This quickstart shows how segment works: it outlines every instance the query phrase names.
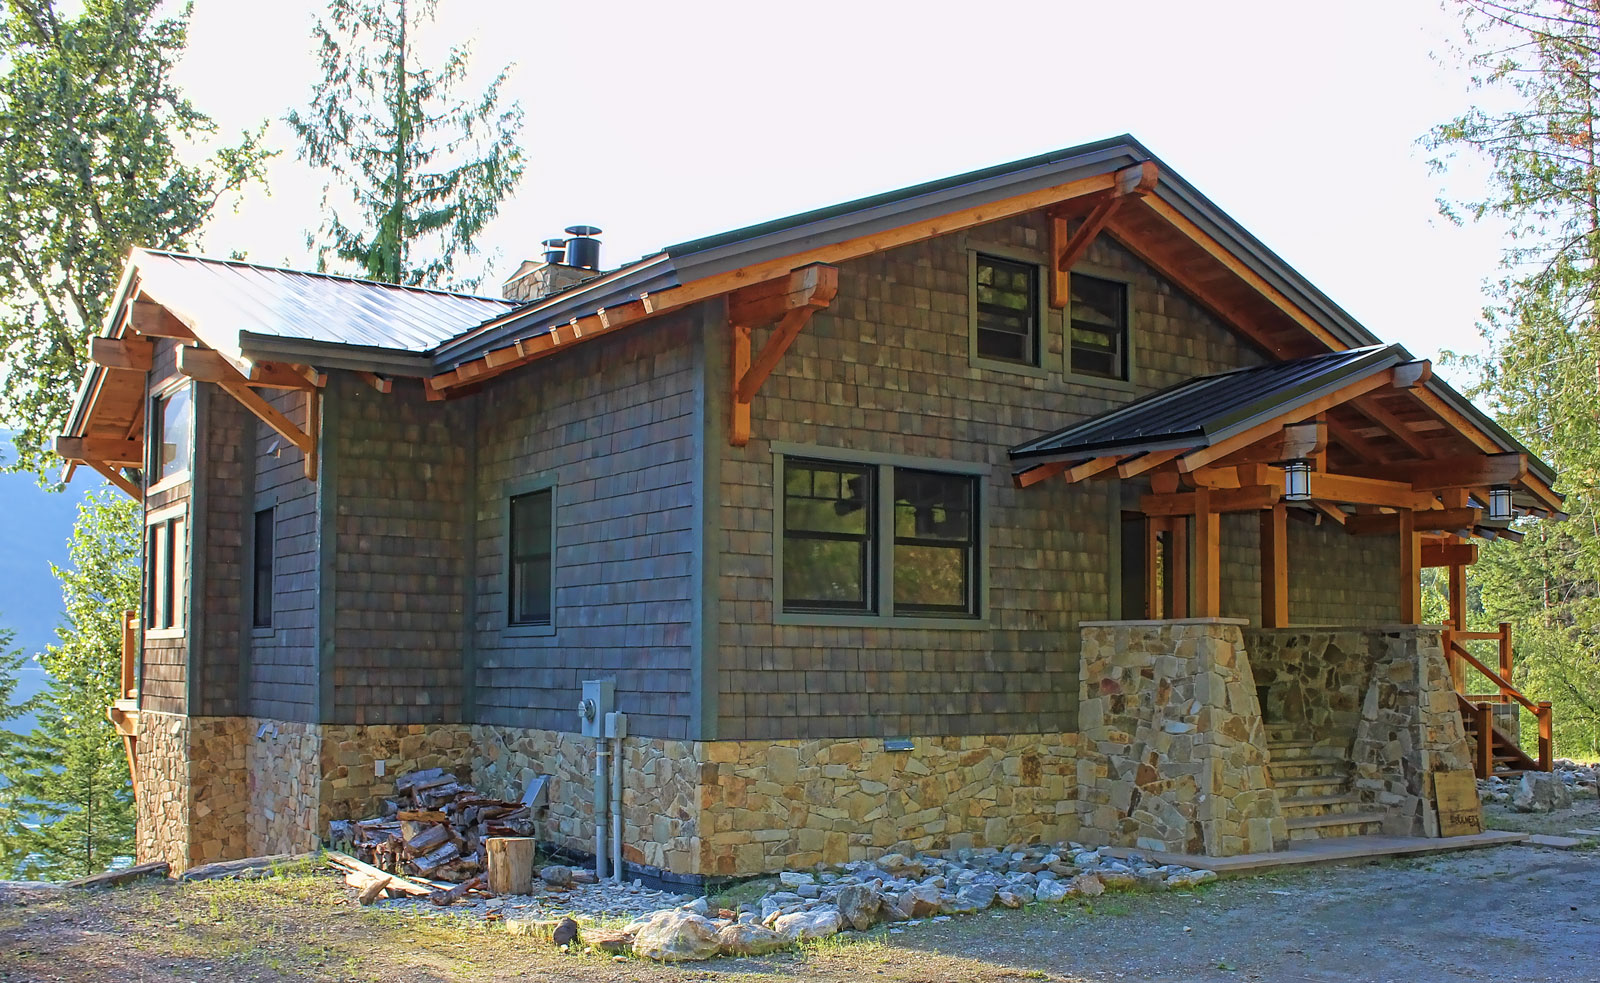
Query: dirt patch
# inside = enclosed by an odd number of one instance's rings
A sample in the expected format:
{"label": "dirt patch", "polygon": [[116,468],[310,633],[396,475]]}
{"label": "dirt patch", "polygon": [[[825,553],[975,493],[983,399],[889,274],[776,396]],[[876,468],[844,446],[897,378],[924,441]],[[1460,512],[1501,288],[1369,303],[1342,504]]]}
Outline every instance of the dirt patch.
{"label": "dirt patch", "polygon": [[1483,811],[1485,828],[1547,834],[1566,835],[1575,829],[1600,829],[1600,800],[1592,789],[1573,789],[1573,804],[1571,808],[1549,813],[1519,813],[1507,804],[1484,804]]}
{"label": "dirt patch", "polygon": [[305,980],[499,983],[503,981],[796,981],[920,983],[1035,979],[1065,981],[1464,981],[1509,973],[1520,980],[1600,981],[1591,955],[1600,945],[1600,910],[1591,887],[1600,875],[1600,852],[1509,847],[1396,862],[1224,881],[1198,890],[1158,894],[1112,893],[1085,903],[1042,905],[833,939],[776,957],[664,967],[597,954],[564,954],[529,939],[460,921],[364,910],[351,902],[336,875],[309,867],[274,880],[132,887],[96,894],[0,893],[0,981],[96,981],[121,978],[164,982]]}

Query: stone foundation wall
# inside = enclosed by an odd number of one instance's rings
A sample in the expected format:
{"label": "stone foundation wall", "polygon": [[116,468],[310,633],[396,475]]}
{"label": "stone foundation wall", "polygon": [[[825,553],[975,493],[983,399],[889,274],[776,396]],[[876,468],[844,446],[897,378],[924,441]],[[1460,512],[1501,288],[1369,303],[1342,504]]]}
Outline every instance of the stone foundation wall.
{"label": "stone foundation wall", "polygon": [[[448,769],[463,779],[469,779],[473,753],[471,727],[458,724],[425,724],[334,725],[325,723],[319,727],[319,762],[321,783],[316,831],[319,837],[325,835],[328,821],[366,818],[381,814],[384,799],[393,797],[395,778],[412,771],[437,767]],[[377,775],[377,761],[384,761],[383,775]]]}
{"label": "stone foundation wall", "polygon": [[190,819],[189,775],[188,770],[189,720],[187,716],[143,710],[140,715],[140,731],[137,741],[138,794],[136,800],[136,861],[142,863],[165,860],[177,870],[188,867],[188,830]]}
{"label": "stone foundation wall", "polygon": [[197,717],[142,711],[137,748],[140,781],[136,815],[136,855],[139,863],[165,859],[177,871],[218,860],[247,856],[249,799],[241,738],[245,720],[232,717]]}
{"label": "stone foundation wall", "polygon": [[1375,658],[1371,630],[1346,627],[1299,627],[1283,629],[1246,629],[1244,636],[1256,682],[1268,696],[1262,708],[1267,723],[1291,728],[1299,735],[1342,756],[1347,755],[1362,717],[1362,706],[1371,678]]}
{"label": "stone foundation wall", "polygon": [[245,718],[245,765],[249,794],[247,819],[250,854],[256,856],[310,851],[320,843],[322,828],[319,823],[320,777],[319,769],[321,733],[318,725]]}
{"label": "stone foundation wall", "polygon": [[1267,770],[1268,754],[1254,679],[1238,619],[1192,619],[1177,621],[1091,622],[1082,624],[1079,719],[1082,748],[1077,765],[1080,839],[1095,843],[1215,856],[1267,851],[1283,846],[1288,835]]}

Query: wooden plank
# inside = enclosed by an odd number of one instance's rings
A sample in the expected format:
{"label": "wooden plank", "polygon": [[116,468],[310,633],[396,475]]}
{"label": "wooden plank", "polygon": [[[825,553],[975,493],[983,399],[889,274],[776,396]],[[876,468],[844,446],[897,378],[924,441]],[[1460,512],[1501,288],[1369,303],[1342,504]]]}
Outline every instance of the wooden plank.
{"label": "wooden plank", "polygon": [[90,357],[93,362],[106,369],[146,372],[152,367],[154,343],[147,338],[135,337],[113,338],[95,337],[90,339]]}
{"label": "wooden plank", "polygon": [[324,853],[324,858],[339,867],[375,878],[390,877],[389,889],[401,892],[412,896],[427,897],[433,892],[432,888],[398,875],[394,875],[341,852],[329,850]]}
{"label": "wooden plank", "polygon": [[1220,513],[1211,508],[1211,498],[1214,493],[1210,489],[1200,488],[1193,493],[1195,501],[1194,532],[1194,616],[1205,618],[1221,617]]}
{"label": "wooden plank", "polygon": [[1399,587],[1401,597],[1400,614],[1400,624],[1420,624],[1422,608],[1420,575],[1421,565],[1421,542],[1415,528],[1414,512],[1409,509],[1401,509],[1398,514],[1398,536],[1400,552]]}
{"label": "wooden plank", "polygon": [[1174,516],[1198,514],[1198,497],[1201,491],[1207,492],[1210,510],[1219,513],[1260,510],[1270,508],[1282,498],[1283,490],[1280,485],[1260,485],[1234,489],[1202,489],[1165,495],[1153,494],[1141,496],[1139,509],[1147,515]]}
{"label": "wooden plank", "polygon": [[61,435],[55,439],[55,453],[64,459],[78,461],[95,460],[112,466],[142,467],[145,461],[142,440],[126,439],[108,436],[73,436]]}
{"label": "wooden plank", "polygon": [[1150,452],[1133,456],[1120,462],[1117,467],[1118,478],[1132,478],[1167,463],[1186,452],[1187,448]]}
{"label": "wooden plank", "polygon": [[1310,476],[1310,492],[1313,499],[1338,503],[1425,510],[1438,504],[1431,493],[1414,491],[1409,484],[1326,472],[1313,472]]}
{"label": "wooden plank", "polygon": [[192,342],[198,340],[191,327],[165,307],[151,300],[137,299],[130,306],[129,325],[136,333],[149,337],[160,337]]}
{"label": "wooden plank", "polygon": [[806,307],[826,307],[835,299],[838,289],[838,268],[823,264],[812,264],[793,271],[786,276],[738,290],[728,298],[728,318],[730,322],[754,327],[771,323],[791,311]]}
{"label": "wooden plank", "polygon": [[1449,544],[1423,544],[1420,565],[1425,568],[1442,567],[1456,568],[1477,563],[1479,547],[1474,543],[1451,543]]}
{"label": "wooden plank", "polygon": [[1380,429],[1389,434],[1420,457],[1425,458],[1432,456],[1432,447],[1401,419],[1382,405],[1375,397],[1367,396],[1352,401],[1353,407],[1375,423]]}
{"label": "wooden plank", "polygon": [[1260,555],[1261,621],[1264,628],[1288,628],[1289,612],[1287,506],[1280,502],[1260,513]]}
{"label": "wooden plank", "polygon": [[740,399],[739,384],[749,371],[751,360],[751,328],[746,325],[735,324],[731,327],[732,337],[730,358],[732,387],[730,406],[730,443],[734,446],[745,446],[751,437],[751,409],[749,400]]}
{"label": "wooden plank", "polygon": [[146,878],[166,878],[170,872],[170,864],[165,861],[157,861],[104,872],[64,882],[63,887],[77,889],[90,889],[105,888],[122,885]]}
{"label": "wooden plank", "polygon": [[1064,472],[1065,482],[1071,484],[1095,476],[1117,465],[1122,458],[1118,455],[1097,458],[1071,466]]}
{"label": "wooden plank", "polygon": [[1052,462],[1030,468],[1013,474],[1013,483],[1016,488],[1025,488],[1043,482],[1064,472],[1067,468],[1067,462]]}
{"label": "wooden plank", "polygon": [[[1413,517],[1413,527],[1417,532],[1432,531],[1454,531],[1460,529],[1469,529],[1480,524],[1482,520],[1482,509],[1434,509],[1416,513]],[[1349,516],[1345,524],[1346,531],[1354,535],[1396,535],[1400,525],[1399,515],[1392,513]]]}
{"label": "wooden plank", "polygon": [[1441,836],[1473,835],[1482,832],[1481,804],[1474,773],[1470,770],[1454,771],[1436,771],[1432,773],[1434,798],[1439,820],[1439,832]]}

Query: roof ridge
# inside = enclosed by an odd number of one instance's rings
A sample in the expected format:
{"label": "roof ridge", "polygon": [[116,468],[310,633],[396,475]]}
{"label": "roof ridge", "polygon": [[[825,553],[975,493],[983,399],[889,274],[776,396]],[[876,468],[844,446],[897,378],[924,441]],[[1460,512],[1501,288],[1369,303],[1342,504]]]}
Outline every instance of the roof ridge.
{"label": "roof ridge", "polygon": [[371,286],[444,296],[454,298],[503,304],[510,308],[524,306],[521,302],[471,293],[417,285],[399,284],[342,274],[300,269],[291,267],[230,258],[225,259],[180,251],[140,246],[135,249],[145,254],[199,263],[248,268],[258,270],[341,281],[364,286]]}

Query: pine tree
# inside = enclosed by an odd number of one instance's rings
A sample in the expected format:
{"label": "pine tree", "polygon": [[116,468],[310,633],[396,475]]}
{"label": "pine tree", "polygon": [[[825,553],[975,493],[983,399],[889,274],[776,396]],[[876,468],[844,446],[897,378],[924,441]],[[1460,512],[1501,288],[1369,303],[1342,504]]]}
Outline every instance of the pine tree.
{"label": "pine tree", "polygon": [[1488,545],[1476,567],[1479,628],[1501,621],[1514,621],[1519,683],[1532,697],[1554,702],[1557,753],[1600,755],[1600,431],[1600,165],[1596,145],[1600,106],[1600,4],[1590,0],[1456,0],[1466,32],[1462,51],[1487,102],[1510,107],[1496,112],[1478,107],[1436,128],[1424,140],[1443,170],[1461,153],[1483,158],[1494,168],[1488,195],[1443,210],[1452,217],[1497,217],[1509,224],[1511,238],[1483,325],[1489,354],[1455,361],[1478,375],[1472,395],[1488,400],[1502,423],[1562,474],[1557,488],[1566,495],[1567,521],[1528,523],[1524,543]]}
{"label": "pine tree", "polygon": [[439,68],[421,66],[416,44],[423,26],[434,20],[435,0],[331,0],[326,21],[319,20],[314,32],[324,76],[306,112],[292,111],[286,119],[299,135],[301,158],[330,172],[333,182],[350,195],[357,217],[347,222],[333,207],[319,232],[308,236],[308,246],[317,246],[319,270],[329,268],[330,257],[354,266],[365,277],[393,283],[471,287],[473,280],[456,276],[457,261],[477,254],[476,240],[523,175],[522,154],[515,141],[524,115],[516,102],[502,109],[499,94],[509,70],[502,70],[477,100],[469,103],[453,96],[468,72],[469,52],[465,46],[452,47]]}
{"label": "pine tree", "polygon": [[54,435],[61,432],[88,359],[87,339],[100,328],[130,247],[186,248],[226,195],[260,175],[265,153],[252,135],[196,166],[181,162],[176,145],[211,138],[215,126],[184,97],[172,80],[172,69],[185,44],[187,9],[173,17],[158,16],[159,0],[90,0],[78,4],[50,0],[6,0],[0,7],[0,423],[16,430],[14,468],[50,475],[60,463],[49,450]]}
{"label": "pine tree", "polygon": [[133,806],[126,757],[105,711],[120,694],[121,611],[138,608],[137,548],[140,534],[140,506],[116,491],[91,494],[80,507],[79,521],[69,548],[69,567],[53,569],[64,590],[65,622],[57,631],[60,642],[37,657],[52,679],[38,700],[39,729],[16,739],[11,752],[0,758],[0,816],[32,815],[38,823],[30,827],[13,822],[0,840],[0,869],[14,876],[51,879],[81,876],[105,869],[115,858],[133,853]]}
{"label": "pine tree", "polygon": [[[8,724],[32,708],[33,701],[15,702],[19,673],[26,661],[23,651],[15,645],[15,631],[0,626],[0,725]],[[32,814],[17,804],[0,789],[0,873],[9,870],[8,859],[21,847],[15,843],[16,837],[27,832],[26,824],[33,819]],[[5,727],[0,727],[0,782],[4,782],[7,764],[16,761],[20,754],[20,735]]]}

